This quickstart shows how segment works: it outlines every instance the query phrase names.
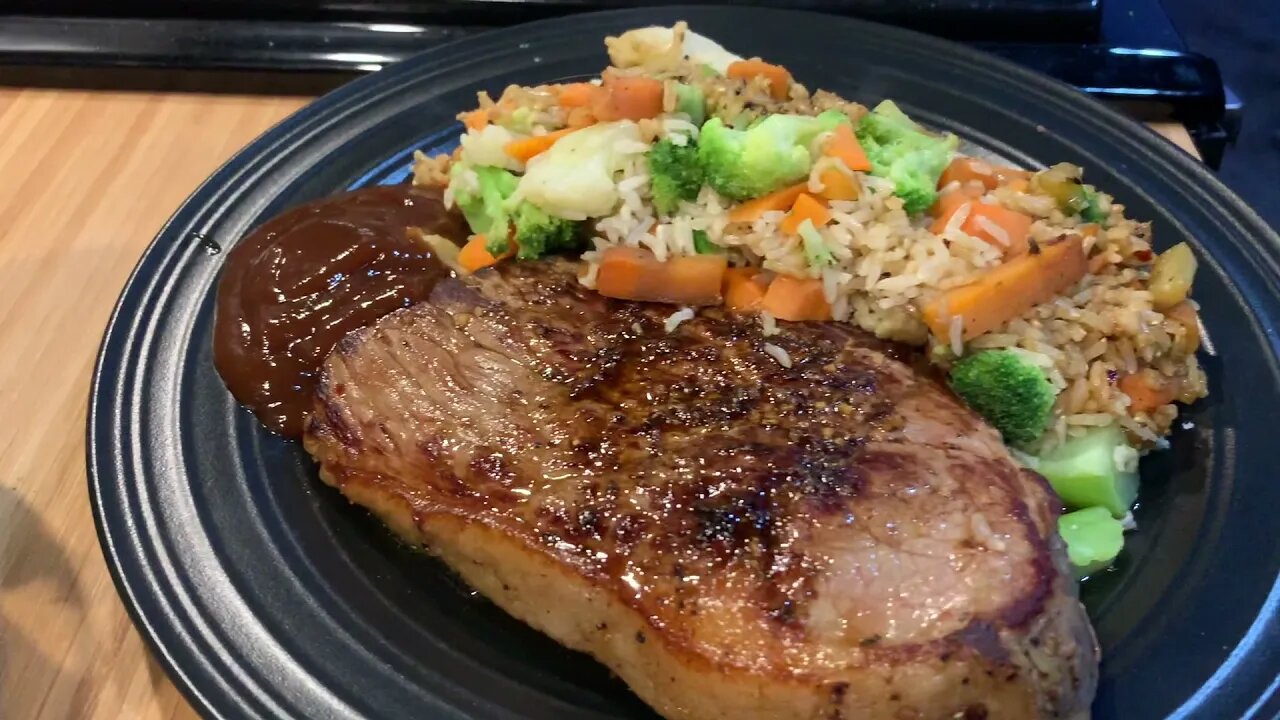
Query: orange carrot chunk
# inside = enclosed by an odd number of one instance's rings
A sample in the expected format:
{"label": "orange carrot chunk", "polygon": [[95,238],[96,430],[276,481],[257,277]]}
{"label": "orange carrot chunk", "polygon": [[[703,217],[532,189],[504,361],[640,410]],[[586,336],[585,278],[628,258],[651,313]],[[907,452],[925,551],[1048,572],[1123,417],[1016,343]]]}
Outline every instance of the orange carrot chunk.
{"label": "orange carrot chunk", "polygon": [[768,63],[758,59],[736,61],[730,64],[727,69],[727,77],[743,80],[749,80],[756,77],[764,77],[769,85],[770,95],[777,100],[784,100],[789,97],[792,78],[790,73],[784,67]]}
{"label": "orange carrot chunk", "polygon": [[1002,250],[1006,259],[1026,254],[1029,249],[1028,239],[1033,219],[1028,215],[993,204],[974,202],[962,228],[965,233],[981,239]]}
{"label": "orange carrot chunk", "polygon": [[832,319],[831,309],[824,295],[821,280],[778,275],[770,283],[762,303],[762,309],[772,314],[775,318],[790,321],[827,321]]}
{"label": "orange carrot chunk", "polygon": [[801,193],[794,201],[790,211],[784,218],[778,227],[786,234],[798,234],[800,225],[806,220],[810,220],[815,228],[821,228],[831,220],[831,213],[824,203],[820,202],[808,193]]}
{"label": "orange carrot chunk", "polygon": [[730,268],[725,272],[723,294],[725,307],[730,310],[744,312],[760,310],[769,284],[765,275],[755,268]]}
{"label": "orange carrot chunk", "polygon": [[819,172],[819,179],[823,186],[823,190],[818,194],[830,201],[844,201],[857,199],[860,193],[858,185],[845,173],[834,167],[829,167]]}
{"label": "orange carrot chunk", "polygon": [[590,110],[598,120],[604,122],[627,119],[635,121],[656,117],[662,113],[664,89],[661,81],[646,77],[621,76],[613,73],[606,73],[603,77],[602,85],[594,88],[591,94]]}
{"label": "orange carrot chunk", "polygon": [[586,82],[564,84],[558,87],[557,100],[562,107],[571,108],[585,107],[590,104],[594,92],[597,86]]}
{"label": "orange carrot chunk", "polygon": [[580,128],[592,125],[597,122],[595,118],[587,107],[574,107],[567,112],[566,120],[568,128]]}
{"label": "orange carrot chunk", "polygon": [[1037,305],[1048,301],[1080,280],[1085,274],[1087,266],[1082,239],[1077,235],[1071,235],[1055,243],[1039,246],[1038,251],[1011,259],[989,270],[975,282],[940,293],[924,304],[921,315],[935,337],[945,341],[950,340],[953,318],[959,317],[962,324],[962,340],[967,341],[999,327]]}
{"label": "orange carrot chunk", "polygon": [[764,213],[772,211],[784,211],[790,209],[799,196],[807,191],[808,183],[805,181],[792,186],[782,188],[771,193],[740,204],[730,210],[729,217],[730,222],[752,222],[760,218]]}
{"label": "orange carrot chunk", "polygon": [[851,126],[846,123],[840,123],[836,128],[830,140],[828,140],[823,150],[825,155],[841,160],[849,170],[857,172],[867,172],[871,170],[872,166],[865,152],[856,137]]}
{"label": "orange carrot chunk", "polygon": [[984,161],[969,157],[956,156],[939,177],[938,187],[941,188],[955,182],[962,186],[969,186],[974,183],[980,184],[985,190],[991,190],[1002,184],[1019,178],[1024,179],[1031,175],[1026,171],[1009,167],[992,165]]}
{"label": "orange carrot chunk", "polygon": [[508,250],[498,257],[493,256],[486,248],[487,241],[484,235],[477,234],[472,236],[466,244],[459,250],[458,263],[470,273],[493,265],[501,260],[512,256],[516,250],[509,245]]}
{"label": "orange carrot chunk", "polygon": [[1117,381],[1117,387],[1130,398],[1129,413],[1150,413],[1162,406],[1173,402],[1177,394],[1173,384],[1153,370],[1149,369],[1123,376]]}
{"label": "orange carrot chunk", "polygon": [[597,290],[601,295],[621,299],[689,305],[716,305],[721,303],[724,276],[727,269],[727,256],[722,254],[678,257],[660,263],[648,250],[628,247],[610,247],[602,255],[597,280]]}
{"label": "orange carrot chunk", "polygon": [[489,122],[489,110],[481,108],[471,111],[462,113],[459,117],[468,130],[482,130]]}
{"label": "orange carrot chunk", "polygon": [[972,193],[962,190],[952,191],[940,195],[928,212],[936,218],[930,226],[930,231],[936,234],[941,234],[946,228],[954,214],[963,206],[973,202],[974,198]]}
{"label": "orange carrot chunk", "polygon": [[550,148],[558,140],[577,129],[570,127],[541,135],[537,135],[510,141],[503,147],[506,154],[522,162],[526,162]]}

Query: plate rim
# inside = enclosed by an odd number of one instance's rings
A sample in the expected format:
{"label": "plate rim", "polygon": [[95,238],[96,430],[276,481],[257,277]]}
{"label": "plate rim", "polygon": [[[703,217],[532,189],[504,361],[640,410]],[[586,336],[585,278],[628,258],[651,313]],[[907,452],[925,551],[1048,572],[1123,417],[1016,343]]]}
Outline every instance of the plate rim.
{"label": "plate rim", "polygon": [[[198,185],[161,227],[140,257],[123,286],[106,326],[92,372],[86,428],[86,460],[91,507],[98,541],[118,595],[151,653],[185,697],[205,717],[223,717],[217,704],[170,654],[156,619],[144,613],[138,589],[125,572],[126,560],[105,514],[104,482],[126,482],[128,478],[114,477],[114,458],[121,449],[103,439],[115,440],[118,404],[111,402],[119,389],[105,373],[112,359],[113,341],[134,345],[135,320],[122,324],[122,317],[150,282],[147,273],[174,253],[192,252],[190,248],[162,246],[171,234],[207,212],[231,181],[244,172],[264,173],[273,165],[262,161],[272,147],[304,141],[318,119],[355,104],[360,97],[393,94],[400,81],[434,62],[445,59],[485,38],[512,44],[519,31],[625,17],[640,19],[648,14],[712,11],[793,17],[809,15],[860,27],[860,31],[917,42],[1006,73],[1013,79],[1040,87],[1038,91],[1069,99],[1101,118],[1095,125],[1167,167],[1199,181],[1196,195],[1215,204],[1214,217],[1231,222],[1251,247],[1265,250],[1259,259],[1269,267],[1273,279],[1280,278],[1280,237],[1256,212],[1217,179],[1208,168],[1155,131],[1091,99],[1070,86],[981,51],[932,36],[864,20],[807,11],[766,8],[710,8],[706,6],[665,6],[658,8],[633,8],[584,13],[500,28],[445,43],[390,66],[377,73],[357,79],[318,98],[279,121],[235,153]],[[1280,687],[1274,684],[1257,701],[1259,710],[1280,706]],[[1279,577],[1263,607],[1273,607],[1280,599]],[[1274,362],[1280,355],[1280,337],[1269,335]],[[1263,621],[1261,610],[1253,628]],[[224,701],[237,699],[223,692]],[[142,586],[154,593],[154,586]]]}

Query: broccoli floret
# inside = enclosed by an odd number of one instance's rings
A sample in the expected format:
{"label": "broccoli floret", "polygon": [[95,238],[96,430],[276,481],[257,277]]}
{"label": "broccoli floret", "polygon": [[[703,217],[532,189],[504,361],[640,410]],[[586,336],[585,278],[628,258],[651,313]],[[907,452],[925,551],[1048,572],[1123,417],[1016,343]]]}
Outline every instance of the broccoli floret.
{"label": "broccoli floret", "polygon": [[696,199],[702,186],[704,175],[698,156],[697,147],[691,139],[685,146],[678,145],[668,139],[664,139],[653,146],[648,153],[647,162],[651,178],[651,191],[654,205],[659,212],[668,215],[676,211],[680,200],[691,201]]}
{"label": "broccoli floret", "polygon": [[[553,216],[529,202],[521,202],[512,213],[512,219],[514,226],[514,240],[518,247],[517,258],[522,260],[535,259],[547,254],[577,249],[581,244],[581,236],[579,232],[580,222]],[[492,253],[499,253],[505,250],[504,244],[500,239],[495,248],[492,238],[486,248]]]}
{"label": "broccoli floret", "polygon": [[706,114],[705,96],[701,88],[680,83],[676,83],[676,102],[675,111],[688,115],[692,123],[700,125],[704,122]]}
{"label": "broccoli floret", "polygon": [[966,403],[1000,431],[1006,442],[1013,444],[1028,443],[1038,438],[1048,426],[1056,393],[1042,370],[1017,352],[1010,350],[988,350],[963,358],[953,366],[950,375],[950,386]]}
{"label": "broccoli floret", "polygon": [[777,114],[766,117],[745,130],[738,130],[728,127],[718,118],[711,118],[702,127],[698,143],[699,157],[706,174],[706,182],[727,198],[743,200],[761,196],[790,183],[796,182],[808,175],[812,161],[808,147],[819,133],[832,130],[842,122],[848,122],[847,117],[838,111],[827,111],[815,117]]}
{"label": "broccoli floret", "polygon": [[[464,162],[453,164],[450,173],[450,192],[456,206],[460,209],[473,233],[489,236],[494,227],[506,228],[508,222],[507,218],[506,201],[514,192],[518,183],[518,178],[506,169],[488,166],[474,166]],[[505,232],[491,234],[501,237]]]}
{"label": "broccoli floret", "polygon": [[893,102],[885,100],[861,119],[856,129],[856,134],[872,165],[872,174],[892,180],[895,187],[895,194],[904,200],[904,209],[910,214],[921,213],[933,204],[937,196],[936,186],[943,171],[950,162],[959,141],[954,135],[937,136],[927,132],[907,116]]}

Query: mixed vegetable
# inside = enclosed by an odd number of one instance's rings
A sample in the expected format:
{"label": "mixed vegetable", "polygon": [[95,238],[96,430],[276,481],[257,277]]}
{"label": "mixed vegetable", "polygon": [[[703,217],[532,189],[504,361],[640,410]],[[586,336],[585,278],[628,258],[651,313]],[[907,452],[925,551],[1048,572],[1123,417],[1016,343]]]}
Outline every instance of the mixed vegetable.
{"label": "mixed vegetable", "polygon": [[[1083,575],[1108,567],[1123,547],[1121,520],[1126,517],[1137,496],[1138,478],[1136,471],[1138,452],[1130,446],[1123,430],[1115,423],[1089,429],[1082,435],[1071,438],[1038,456],[1023,455],[1024,461],[1045,477],[1067,507],[1076,510],[1059,518],[1060,530],[1068,545],[1069,557]],[[1016,446],[1032,442],[1044,434],[1057,394],[1042,369],[1017,350],[987,350],[964,357],[952,366],[949,379],[954,392],[999,430],[1006,442]]]}
{"label": "mixed vegetable", "polygon": [[982,415],[1001,433],[1007,443],[1031,443],[1041,436],[1049,424],[1056,392],[1042,369],[1015,350],[989,350],[964,357],[953,365],[950,375],[950,386],[969,406]]}
{"label": "mixed vegetable", "polygon": [[[467,129],[449,172],[448,196],[464,215],[474,235],[453,259],[462,272],[474,272],[500,262],[583,251],[600,223],[625,204],[625,180],[643,172],[658,222],[666,222],[713,195],[734,227],[752,227],[763,220],[802,249],[809,274],[791,275],[732,265],[731,256],[703,230],[692,230],[685,241],[693,253],[672,255],[621,245],[599,249],[593,283],[607,297],[692,306],[721,306],[732,312],[765,313],[784,321],[831,321],[833,309],[820,275],[836,261],[822,235],[838,210],[867,192],[869,177],[887,183],[914,225],[953,240],[957,231],[993,247],[993,262],[970,281],[921,296],[917,308],[935,349],[949,354],[949,381],[956,394],[993,424],[1010,446],[1028,448],[1047,432],[1059,394],[1042,367],[1017,350],[990,350],[963,355],[965,344],[1058,297],[1101,268],[1095,241],[1112,222],[1112,199],[1084,182],[1079,168],[1063,163],[1035,173],[958,155],[956,136],[928,131],[887,99],[865,114],[833,109],[806,114],[784,111],[796,88],[786,68],[738,56],[691,32],[676,44],[669,28],[646,28],[609,41],[615,65],[598,80],[536,88],[539,98],[550,98],[553,123],[528,107],[488,106],[459,116]],[[1059,521],[1072,561],[1085,573],[1110,564],[1123,544],[1121,521],[1136,498],[1136,452],[1120,425],[1093,428],[1027,461],[1046,477],[1071,511]],[[1178,328],[1177,352],[1194,354],[1200,340],[1196,307],[1187,299],[1197,265],[1188,246],[1179,245],[1151,259],[1148,289],[1153,307]],[[694,80],[659,79],[624,71],[634,59],[658,57],[669,63],[696,63],[702,73],[755,87],[781,110],[728,116]],[[1152,412],[1178,398],[1180,391],[1155,371],[1141,370],[1113,379],[1135,412]],[[1001,191],[1051,197],[1055,212],[1070,220],[1075,232],[1037,243],[1036,218],[1012,204],[999,201]]]}

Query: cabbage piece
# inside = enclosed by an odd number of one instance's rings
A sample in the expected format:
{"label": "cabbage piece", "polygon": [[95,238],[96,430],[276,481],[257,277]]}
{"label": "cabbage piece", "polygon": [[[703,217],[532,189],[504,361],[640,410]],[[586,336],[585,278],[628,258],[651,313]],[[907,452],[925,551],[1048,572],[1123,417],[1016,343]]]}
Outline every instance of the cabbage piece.
{"label": "cabbage piece", "polygon": [[[617,37],[607,38],[606,43],[612,65],[621,68],[636,67],[640,66],[666,68],[672,67],[680,58],[711,68],[721,75],[726,74],[729,65],[743,58],[727,50],[713,40],[690,30],[681,22],[674,27],[651,26],[630,30]],[[677,40],[677,29],[683,30],[683,41],[679,47],[672,47]]]}
{"label": "cabbage piece", "polygon": [[495,124],[488,124],[483,129],[470,131],[462,136],[460,140],[462,148],[462,160],[472,166],[498,167],[517,172],[524,171],[524,164],[506,153],[505,149],[506,145],[519,137],[506,128]]}
{"label": "cabbage piece", "polygon": [[566,135],[547,150],[530,160],[516,190],[517,198],[530,201],[549,214],[572,220],[583,220],[589,217],[602,217],[612,214],[619,200],[617,177],[633,156],[644,154],[649,146],[641,141],[638,125],[628,120],[595,124]]}

